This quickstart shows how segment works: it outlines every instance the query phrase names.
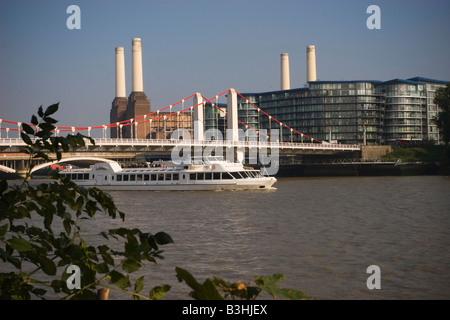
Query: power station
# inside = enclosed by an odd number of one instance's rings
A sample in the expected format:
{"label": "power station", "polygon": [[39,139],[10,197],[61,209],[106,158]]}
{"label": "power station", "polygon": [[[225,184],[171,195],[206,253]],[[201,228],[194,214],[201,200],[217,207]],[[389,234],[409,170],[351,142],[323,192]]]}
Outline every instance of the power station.
{"label": "power station", "polygon": [[[306,50],[306,86],[291,88],[288,53],[280,53],[280,91],[242,93],[259,108],[295,130],[322,141],[349,144],[393,144],[403,140],[413,141],[430,140],[440,141],[439,133],[433,119],[438,114],[438,107],[432,102],[437,89],[446,85],[447,81],[436,80],[419,77],[386,81],[371,80],[335,81],[318,80],[316,66],[316,45],[307,45]],[[132,38],[132,92],[126,98],[125,67],[125,55],[123,46],[115,48],[115,94],[110,113],[111,127],[110,138],[153,139],[168,139],[171,132],[176,129],[187,129],[193,137],[200,139],[203,131],[213,127],[225,127],[225,123],[236,117],[248,126],[256,130],[263,129],[280,129],[280,141],[303,142],[303,137],[293,136],[292,131],[284,130],[269,118],[260,117],[258,110],[242,99],[238,97],[239,113],[234,115],[229,109],[226,117],[213,108],[204,108],[203,115],[184,112],[173,115],[172,111],[151,113],[150,98],[143,92],[142,46],[140,38]],[[194,129],[193,121],[201,123],[201,128]],[[194,100],[198,103],[203,100],[197,95]],[[226,105],[220,107],[225,113]],[[140,118],[139,122],[133,122],[135,118]]]}
{"label": "power station", "polygon": [[115,97],[113,101],[110,116],[111,123],[118,123],[117,127],[111,129],[111,138],[129,138],[142,139],[147,138],[146,130],[145,126],[137,126],[133,125],[121,126],[118,124],[128,119],[132,119],[142,115],[149,114],[151,109],[150,100],[143,91],[142,47],[140,38],[132,38],[132,91],[127,100],[126,97],[125,67],[124,48],[120,47],[115,48],[115,64],[116,68],[115,73]]}

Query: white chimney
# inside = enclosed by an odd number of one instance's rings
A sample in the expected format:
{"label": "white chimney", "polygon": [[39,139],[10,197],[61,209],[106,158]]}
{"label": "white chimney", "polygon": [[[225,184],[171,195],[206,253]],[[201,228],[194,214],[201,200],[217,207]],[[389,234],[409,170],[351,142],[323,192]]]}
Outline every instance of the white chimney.
{"label": "white chimney", "polygon": [[132,41],[132,92],[143,92],[143,78],[142,59],[142,55],[141,38],[133,38]]}
{"label": "white chimney", "polygon": [[316,75],[316,62],[315,51],[315,47],[314,45],[310,45],[308,46],[307,47],[307,82],[311,81],[315,81],[317,80]]}
{"label": "white chimney", "polygon": [[115,97],[126,97],[126,92],[125,73],[124,52],[124,48],[122,47],[116,47],[115,50]]}
{"label": "white chimney", "polygon": [[289,64],[289,58],[288,53],[282,53],[281,55],[280,66],[281,90],[289,90],[290,88],[290,83]]}

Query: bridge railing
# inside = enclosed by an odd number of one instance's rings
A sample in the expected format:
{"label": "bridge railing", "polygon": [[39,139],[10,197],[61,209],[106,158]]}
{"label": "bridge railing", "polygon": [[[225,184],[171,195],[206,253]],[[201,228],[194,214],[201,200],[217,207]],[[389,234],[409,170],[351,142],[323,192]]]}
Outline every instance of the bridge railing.
{"label": "bridge railing", "polygon": [[[270,148],[281,148],[304,149],[331,150],[360,150],[360,146],[347,144],[311,143],[278,142],[258,141],[242,141],[220,140],[196,140],[156,139],[132,139],[94,138],[95,144],[97,146],[195,146],[230,147],[247,147]],[[18,138],[0,138],[0,146],[6,146],[10,147],[17,146],[26,146],[25,142]],[[86,139],[86,146],[92,146],[91,142]]]}

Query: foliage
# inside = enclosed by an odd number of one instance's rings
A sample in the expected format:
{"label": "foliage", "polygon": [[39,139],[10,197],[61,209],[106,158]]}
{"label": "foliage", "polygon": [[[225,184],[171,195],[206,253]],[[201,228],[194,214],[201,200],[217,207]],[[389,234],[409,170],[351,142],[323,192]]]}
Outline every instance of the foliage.
{"label": "foliage", "polygon": [[[229,297],[233,300],[237,298],[249,300],[255,300],[263,290],[271,295],[274,299],[281,298],[291,300],[301,300],[310,299],[310,297],[299,290],[280,288],[277,283],[284,280],[285,276],[281,274],[275,274],[272,276],[255,276],[255,286],[251,283],[244,284],[240,281],[231,283],[215,276],[212,280],[207,278],[202,285],[186,270],[177,267],[176,269],[177,277],[180,282],[184,281],[192,290],[190,294],[194,299],[201,300],[223,300]],[[219,292],[222,291],[224,295]]]}
{"label": "foliage", "polygon": [[417,145],[403,147],[399,147],[387,154],[380,158],[386,161],[396,161],[400,159],[404,162],[439,162],[444,163],[447,156],[446,150],[449,149],[444,146],[440,145],[434,145],[430,143],[429,144]]}
{"label": "foliage", "polygon": [[[65,299],[97,299],[96,292],[99,288],[114,289],[128,293],[136,300],[141,298],[157,300],[164,298],[171,287],[167,285],[157,286],[150,290],[148,296],[140,294],[144,287],[144,276],[139,277],[133,285],[129,274],[136,272],[147,262],[156,263],[156,259],[163,259],[160,246],[173,243],[171,236],[163,232],[154,234],[136,229],[121,228],[110,229],[92,234],[85,234],[82,229],[82,221],[92,222],[98,212],[102,212],[110,218],[125,220],[125,214],[119,210],[110,196],[96,188],[84,188],[56,174],[51,182],[33,186],[30,182],[32,166],[30,166],[20,185],[9,185],[5,179],[0,182],[0,258],[2,262],[0,270],[0,299],[15,299],[48,298],[48,288]],[[264,290],[275,298],[296,299],[306,299],[310,297],[297,290],[279,288],[277,282],[284,279],[283,275],[255,277],[255,285],[238,282],[231,283],[217,277],[206,279],[202,285],[187,271],[176,267],[177,278],[193,289],[191,296],[196,299],[209,300],[222,300],[227,298],[254,299]],[[32,115],[31,122],[38,130],[34,130],[30,125],[22,124],[21,138],[27,145],[24,150],[31,158],[42,158],[50,162],[50,154],[55,155],[57,160],[61,160],[62,154],[72,148],[84,147],[86,139],[95,144],[94,140],[80,134],[58,137],[52,134],[57,122],[50,116],[58,110],[58,104],[54,104],[43,110],[42,105],[38,111],[38,117]],[[80,270],[80,289],[69,289],[68,283],[72,274],[67,271],[69,266],[77,266]],[[95,246],[90,244],[85,240],[94,237],[105,242]],[[113,243],[116,249],[109,247]]]}
{"label": "foliage", "polygon": [[[118,210],[110,196],[96,188],[84,189],[67,179],[56,176],[52,182],[31,186],[29,181],[32,167],[30,167],[21,186],[9,186],[4,179],[0,184],[0,259],[5,263],[0,274],[0,299],[29,299],[33,297],[44,298],[49,287],[56,293],[62,293],[66,298],[77,299],[96,299],[96,287],[107,287],[130,293],[135,300],[140,297],[155,299],[161,299],[170,288],[167,284],[153,288],[146,297],[139,293],[143,288],[143,276],[134,283],[134,290],[128,289],[132,286],[129,274],[138,271],[146,261],[156,263],[156,259],[162,259],[160,245],[172,243],[172,238],[164,232],[153,234],[135,229],[118,228],[99,232],[96,236],[107,240],[116,239],[123,248],[117,251],[104,244],[93,246],[86,242],[87,235],[82,232],[80,223],[84,220],[92,220],[98,212],[103,212],[112,219],[125,219],[124,213]],[[90,139],[80,134],[63,137],[52,136],[56,121],[50,117],[59,108],[56,103],[44,111],[41,106],[38,111],[41,122],[34,114],[30,122],[41,130],[35,132],[30,125],[22,124],[22,138],[27,144],[25,151],[32,158],[40,157],[50,161],[49,154],[53,153],[59,161],[62,152],[85,145],[85,139]],[[81,273],[81,290],[69,290],[66,281],[71,274],[64,272],[69,265],[79,266]],[[14,271],[6,272],[6,264]],[[47,281],[49,275],[56,280]]]}
{"label": "foliage", "polygon": [[440,109],[438,116],[435,120],[441,134],[441,138],[442,138],[446,145],[448,145],[450,141],[450,81],[444,88],[440,88],[436,91],[436,95],[434,101],[434,103],[438,105]]}

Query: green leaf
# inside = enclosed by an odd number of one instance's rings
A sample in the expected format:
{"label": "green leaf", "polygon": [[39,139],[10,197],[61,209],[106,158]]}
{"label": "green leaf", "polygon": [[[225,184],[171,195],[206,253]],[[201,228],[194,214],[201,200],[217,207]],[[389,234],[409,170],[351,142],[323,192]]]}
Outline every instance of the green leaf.
{"label": "green leaf", "polygon": [[21,137],[24,142],[29,145],[32,145],[33,143],[31,139],[26,133],[22,132],[21,133]]}
{"label": "green leaf", "polygon": [[157,232],[154,237],[157,243],[157,244],[162,245],[171,243],[175,243],[174,242],[171,236],[168,234],[164,232]]}
{"label": "green leaf", "polygon": [[203,284],[198,283],[194,277],[187,271],[181,268],[176,267],[176,274],[179,282],[185,281],[187,285],[194,290],[189,294],[195,299],[200,300],[223,300],[223,297],[221,296],[213,282],[207,278]]}
{"label": "green leaf", "polygon": [[267,276],[255,277],[256,283],[262,290],[264,290],[273,296],[276,300],[278,297],[290,300],[299,300],[310,299],[310,297],[302,292],[298,290],[282,288],[278,286],[277,282],[285,280],[285,276],[281,274],[275,274],[272,276]]}
{"label": "green leaf", "polygon": [[41,116],[41,119],[44,115],[44,114],[43,110],[42,105],[38,108],[38,114],[40,118]]}
{"label": "green leaf", "polygon": [[79,196],[76,201],[75,203],[71,203],[70,205],[71,209],[75,211],[79,210],[83,207],[84,203],[84,198],[81,196]]}
{"label": "green leaf", "polygon": [[[134,288],[134,293],[138,293],[142,290],[144,285],[143,284],[144,276],[141,276],[136,282]],[[138,295],[134,294],[132,297],[133,300],[140,300],[140,297]]]}
{"label": "green leaf", "polygon": [[46,123],[42,123],[38,126],[42,129],[42,131],[49,134],[51,131],[55,129],[55,126],[51,124]]}
{"label": "green leaf", "polygon": [[98,264],[95,266],[95,270],[99,273],[105,273],[109,272],[109,268],[106,262]]}
{"label": "green leaf", "polygon": [[58,121],[50,117],[45,116],[43,119],[46,123],[53,124],[57,123]]}
{"label": "green leaf", "polygon": [[22,123],[22,128],[24,132],[30,135],[34,135],[34,133],[35,133],[33,128],[31,128],[31,126],[25,123]]}
{"label": "green leaf", "polygon": [[134,291],[135,293],[139,293],[143,288],[144,286],[143,284],[144,276],[142,276],[136,281]]}
{"label": "green leaf", "polygon": [[59,104],[60,103],[55,103],[57,104],[50,105],[46,110],[44,116],[46,117],[54,113],[58,110]]}
{"label": "green leaf", "polygon": [[116,285],[120,288],[123,289],[130,286],[130,282],[128,278],[122,274],[116,271],[111,271],[110,275],[111,279],[111,282]]}
{"label": "green leaf", "polygon": [[8,223],[5,224],[1,226],[0,227],[0,237],[3,237],[6,233],[8,230]]}
{"label": "green leaf", "polygon": [[25,252],[29,250],[33,247],[31,243],[24,239],[20,238],[13,238],[9,240],[8,243],[13,249],[18,251],[21,252]]}
{"label": "green leaf", "polygon": [[129,273],[131,273],[137,271],[141,266],[141,264],[136,261],[132,259],[126,259],[123,264],[122,266],[123,270]]}
{"label": "green leaf", "polygon": [[34,115],[32,115],[31,119],[31,123],[36,126],[39,124],[37,117]]}
{"label": "green leaf", "polygon": [[40,265],[42,269],[47,275],[51,275],[52,276],[56,274],[56,266],[54,262],[46,257],[41,256],[37,258],[39,259]]}
{"label": "green leaf", "polygon": [[70,235],[71,231],[71,220],[67,219],[66,218],[63,222],[63,224],[65,231],[67,235]]}
{"label": "green leaf", "polygon": [[169,285],[165,285],[161,286],[157,286],[151,289],[150,293],[149,294],[150,298],[154,300],[159,300],[163,299],[171,288],[171,286]]}

